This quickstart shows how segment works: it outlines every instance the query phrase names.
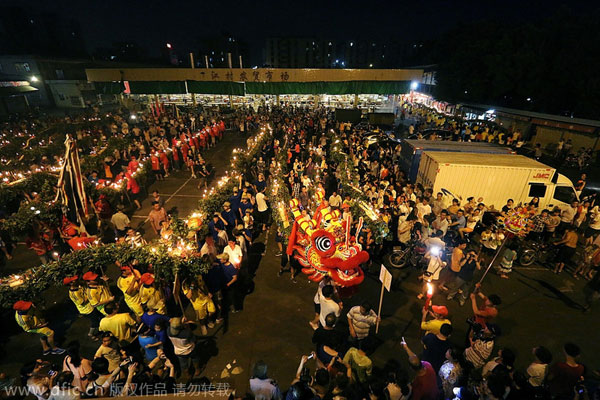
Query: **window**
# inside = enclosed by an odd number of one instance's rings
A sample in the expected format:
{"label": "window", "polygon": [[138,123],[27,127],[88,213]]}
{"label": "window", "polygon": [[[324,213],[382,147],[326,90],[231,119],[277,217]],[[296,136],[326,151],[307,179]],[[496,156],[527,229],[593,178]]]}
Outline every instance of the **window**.
{"label": "window", "polygon": [[535,197],[542,198],[545,196],[547,187],[543,184],[539,183],[530,183],[529,197]]}
{"label": "window", "polygon": [[63,94],[59,93],[58,92],[58,97],[60,101],[65,101],[65,96]]}
{"label": "window", "polygon": [[60,69],[55,70],[57,78],[58,79],[64,79],[64,70]]}
{"label": "window", "polygon": [[570,204],[572,201],[576,199],[576,196],[573,188],[572,187],[564,186],[556,186],[555,191],[553,198],[564,203]]}
{"label": "window", "polygon": [[16,71],[20,73],[29,72],[31,71],[29,63],[24,62],[22,63],[14,63]]}

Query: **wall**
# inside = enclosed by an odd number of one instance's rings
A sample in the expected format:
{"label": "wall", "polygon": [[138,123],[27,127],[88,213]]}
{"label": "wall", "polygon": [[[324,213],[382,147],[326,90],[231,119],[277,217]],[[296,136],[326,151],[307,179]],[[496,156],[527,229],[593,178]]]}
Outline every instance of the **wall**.
{"label": "wall", "polygon": [[568,130],[541,126],[535,126],[535,136],[532,141],[534,145],[541,142],[542,148],[547,148],[554,151],[556,143],[562,138],[566,141],[570,139],[573,144],[573,151],[575,152],[583,147],[589,148],[595,146],[595,150],[600,149],[600,144],[596,136],[587,135],[585,134]]}
{"label": "wall", "polygon": [[85,104],[80,90],[79,89],[79,81],[46,81],[49,87],[57,107],[64,108],[84,108]]}

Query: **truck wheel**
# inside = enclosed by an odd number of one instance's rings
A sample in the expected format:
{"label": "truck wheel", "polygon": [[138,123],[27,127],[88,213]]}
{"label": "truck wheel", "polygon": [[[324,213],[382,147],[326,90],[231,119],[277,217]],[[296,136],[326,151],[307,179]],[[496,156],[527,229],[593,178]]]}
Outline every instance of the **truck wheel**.
{"label": "truck wheel", "polygon": [[528,250],[523,251],[519,258],[519,262],[521,266],[530,266],[536,259],[536,255],[535,251],[531,249],[526,249]]}

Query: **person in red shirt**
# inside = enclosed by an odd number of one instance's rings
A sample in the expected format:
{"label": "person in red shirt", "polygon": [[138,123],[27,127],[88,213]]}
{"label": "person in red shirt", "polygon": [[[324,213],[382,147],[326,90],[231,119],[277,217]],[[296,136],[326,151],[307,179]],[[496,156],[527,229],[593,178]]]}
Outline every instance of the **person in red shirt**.
{"label": "person in red shirt", "polygon": [[43,238],[39,233],[34,233],[26,239],[26,246],[31,249],[35,251],[43,265],[53,260],[58,260],[58,255],[53,252],[53,247],[51,243]]}
{"label": "person in red shirt", "polygon": [[558,362],[551,366],[547,377],[548,389],[553,398],[560,399],[566,399],[573,398],[574,392],[574,388],[577,383],[582,381],[585,371],[585,367],[577,361],[580,355],[580,349],[575,343],[565,343],[563,349],[565,356],[565,362]]}
{"label": "person in red shirt", "polygon": [[226,128],[223,120],[220,120],[219,123],[219,136],[221,140],[222,138]]}
{"label": "person in red shirt", "polygon": [[133,172],[137,171],[138,167],[139,167],[139,163],[136,159],[136,156],[132,155],[131,158],[130,162],[128,164],[128,170],[133,173]]}
{"label": "person in red shirt", "polygon": [[110,220],[113,214],[113,209],[107,198],[105,194],[101,194],[98,201],[95,202],[94,206],[100,220],[100,228],[102,232],[107,229],[110,224]]}
{"label": "person in red shirt", "polygon": [[127,190],[130,191],[132,200],[134,201],[138,210],[142,208],[140,202],[139,203],[140,193],[140,188],[137,182],[130,172],[127,172],[125,177],[127,181]]}
{"label": "person in red shirt", "polygon": [[174,169],[178,169],[177,170],[181,169],[181,162],[180,164],[181,157],[180,153],[179,146],[177,143],[177,141],[173,140],[172,149],[172,154],[174,165]]}
{"label": "person in red shirt", "polygon": [[63,215],[61,227],[59,229],[59,233],[62,239],[66,240],[71,239],[71,238],[76,236],[79,232],[79,230],[77,226],[70,221],[69,221],[67,217]]}
{"label": "person in red shirt", "polygon": [[199,134],[199,142],[200,150],[203,151],[206,149],[206,136],[204,131],[201,131]]}
{"label": "person in red shirt", "polygon": [[186,142],[182,142],[181,150],[184,164],[187,165],[188,165],[188,155],[189,147]]}
{"label": "person in red shirt", "polygon": [[[480,290],[480,283],[476,284],[476,288],[475,292],[471,293],[470,297],[472,302],[472,308],[473,310],[475,323],[477,323],[484,327],[495,318],[497,317],[498,313],[497,306],[501,305],[501,298],[497,295],[493,294],[488,297],[483,294]],[[477,306],[477,295],[484,300],[484,304],[481,306]]]}
{"label": "person in red shirt", "polygon": [[164,179],[160,163],[160,160],[157,153],[152,153],[150,157],[151,159],[151,164],[152,170],[154,175],[157,180],[162,180]]}
{"label": "person in red shirt", "polygon": [[164,177],[168,177],[169,176],[170,164],[169,159],[165,151],[163,150],[162,149],[159,155],[159,156],[164,172]]}
{"label": "person in red shirt", "polygon": [[437,376],[432,366],[429,362],[420,360],[416,355],[408,346],[403,337],[401,343],[408,356],[410,366],[415,372],[415,376],[412,382],[412,400],[436,400],[439,398],[439,394],[437,382]]}

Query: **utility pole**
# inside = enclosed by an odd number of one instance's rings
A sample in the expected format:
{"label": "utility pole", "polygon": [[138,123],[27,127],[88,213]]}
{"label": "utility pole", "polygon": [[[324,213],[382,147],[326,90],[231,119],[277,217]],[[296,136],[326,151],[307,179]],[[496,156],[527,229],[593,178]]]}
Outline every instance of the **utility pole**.
{"label": "utility pole", "polygon": [[[228,61],[228,65],[229,69],[232,69],[232,55],[231,53],[227,53]],[[233,107],[232,95],[230,91],[229,98],[229,104],[232,109]]]}
{"label": "utility pole", "polygon": [[[191,69],[193,69],[195,68],[194,57],[192,52],[190,52],[189,55],[190,57]],[[191,96],[194,109],[197,105],[196,100],[195,93],[191,93]]]}

